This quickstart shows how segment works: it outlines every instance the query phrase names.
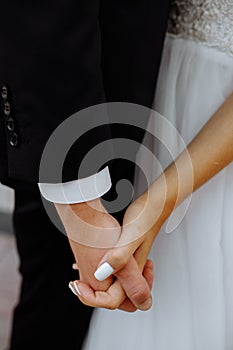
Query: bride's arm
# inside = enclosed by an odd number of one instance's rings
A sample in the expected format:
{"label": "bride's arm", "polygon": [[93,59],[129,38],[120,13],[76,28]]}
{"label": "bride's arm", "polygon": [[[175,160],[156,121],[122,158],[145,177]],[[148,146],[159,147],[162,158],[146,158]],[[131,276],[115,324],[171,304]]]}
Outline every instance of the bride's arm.
{"label": "bride's arm", "polygon": [[[181,154],[164,172],[151,186],[148,190],[131,205],[126,212],[123,229],[119,245],[124,244],[134,239],[137,235],[141,236],[143,232],[152,231],[147,228],[153,229],[155,239],[158,232],[157,230],[179,204],[193,192],[199,188],[205,183],[233,161],[233,94],[231,94],[225,102],[210,119],[200,131],[185,150]],[[108,261],[116,271],[122,268],[130,255],[136,250],[146,237],[145,235],[136,241],[124,247],[112,250],[106,254],[101,262]]]}
{"label": "bride's arm", "polygon": [[[164,173],[166,181],[167,189],[166,203],[170,212],[169,207],[174,205],[177,206],[192,192],[199,188],[210,179],[214,176],[231,162],[233,161],[233,94],[228,98],[225,102],[217,111],[201,130],[189,145],[186,151],[181,154],[176,161],[169,166]],[[151,198],[152,200],[156,199],[155,190],[156,192],[163,180],[162,176],[154,182],[149,190],[154,194]],[[190,174],[190,162],[191,160],[192,174]],[[190,181],[190,175],[192,176],[193,184]],[[188,150],[189,157],[186,155]]]}
{"label": "bride's arm", "polygon": [[[126,212],[121,237],[116,247],[106,253],[99,265],[107,262],[114,270],[114,272],[122,284],[120,276],[125,267],[132,255],[134,255],[141,269],[143,269],[152,244],[163,224],[172,212],[181,202],[225,167],[233,160],[233,93],[218,110],[197,135],[185,150],[181,154],[164,172],[151,186],[146,192],[130,205]],[[83,299],[87,304],[91,301],[93,305],[98,307],[98,299],[93,296],[89,297],[90,293],[85,293],[85,289],[82,285],[83,295]],[[108,293],[105,306],[102,302],[101,307],[108,307],[108,303],[111,299]],[[130,287],[139,293],[136,285]],[[111,268],[108,275],[112,274]],[[133,298],[130,299],[134,302]]]}

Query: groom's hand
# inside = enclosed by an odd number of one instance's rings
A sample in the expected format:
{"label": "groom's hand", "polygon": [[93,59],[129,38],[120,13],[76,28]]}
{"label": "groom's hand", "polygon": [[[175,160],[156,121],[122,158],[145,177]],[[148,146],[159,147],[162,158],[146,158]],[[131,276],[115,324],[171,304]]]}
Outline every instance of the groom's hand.
{"label": "groom's hand", "polygon": [[114,246],[120,237],[121,228],[116,219],[106,212],[99,199],[97,199],[92,201],[78,204],[54,204],[65,228],[74,257],[79,270],[79,276],[81,281],[87,284],[96,290],[107,290],[113,281],[113,277],[111,276],[104,281],[97,281],[94,276],[94,272],[98,266],[99,262],[110,247]]}

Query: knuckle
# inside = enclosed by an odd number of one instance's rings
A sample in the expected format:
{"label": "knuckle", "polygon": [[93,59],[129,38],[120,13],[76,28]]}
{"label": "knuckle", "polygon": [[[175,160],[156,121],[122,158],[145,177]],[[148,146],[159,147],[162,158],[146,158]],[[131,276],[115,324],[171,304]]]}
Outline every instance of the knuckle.
{"label": "knuckle", "polygon": [[82,300],[80,297],[79,299],[82,303],[83,304],[86,306],[91,306],[89,303],[82,298]]}
{"label": "knuckle", "polygon": [[118,308],[118,304],[117,303],[113,301],[114,302],[112,302],[106,307],[110,310],[116,310]]}

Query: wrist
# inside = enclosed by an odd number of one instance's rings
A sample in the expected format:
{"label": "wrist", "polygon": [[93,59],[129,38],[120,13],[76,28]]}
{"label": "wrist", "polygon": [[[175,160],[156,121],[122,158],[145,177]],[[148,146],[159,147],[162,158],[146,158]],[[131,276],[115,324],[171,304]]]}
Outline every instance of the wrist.
{"label": "wrist", "polygon": [[100,214],[107,213],[100,199],[101,198],[99,198],[89,201],[80,203],[70,204],[69,205],[72,211],[81,218],[81,216],[84,220],[84,217],[95,214],[95,215],[99,213]]}
{"label": "wrist", "polygon": [[177,204],[178,192],[177,178],[174,176],[170,177],[166,172],[159,177],[149,189],[148,192],[149,202],[152,209],[157,215],[156,222],[163,224],[171,214],[175,208]]}
{"label": "wrist", "polygon": [[119,238],[121,230],[118,223],[105,209],[100,198],[91,201],[75,204],[55,204],[55,205],[64,227],[67,235],[70,240],[83,245],[99,248],[108,248],[115,245]]}

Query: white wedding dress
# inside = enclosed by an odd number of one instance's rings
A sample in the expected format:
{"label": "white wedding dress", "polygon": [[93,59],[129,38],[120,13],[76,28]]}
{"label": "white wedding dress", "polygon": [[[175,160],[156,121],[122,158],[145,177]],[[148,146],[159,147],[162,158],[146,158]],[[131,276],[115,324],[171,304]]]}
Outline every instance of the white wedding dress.
{"label": "white wedding dress", "polygon": [[[150,311],[130,314],[119,311],[96,309],[92,319],[89,332],[83,350],[233,350],[233,164],[231,164],[214,178],[193,194],[188,210],[183,220],[171,234],[166,233],[165,224],[155,241],[151,253],[155,266],[155,280],[153,290],[154,305]],[[155,98],[154,108],[171,122],[177,129],[187,144],[233,91],[233,0],[177,0],[172,5],[158,83]],[[155,143],[151,147],[164,168],[167,161],[162,148]],[[153,169],[148,158],[147,174],[152,180],[156,175],[157,169]],[[169,146],[176,145],[176,140],[171,137]],[[140,175],[136,179],[136,184],[140,189]],[[151,144],[146,139],[145,144]]]}

